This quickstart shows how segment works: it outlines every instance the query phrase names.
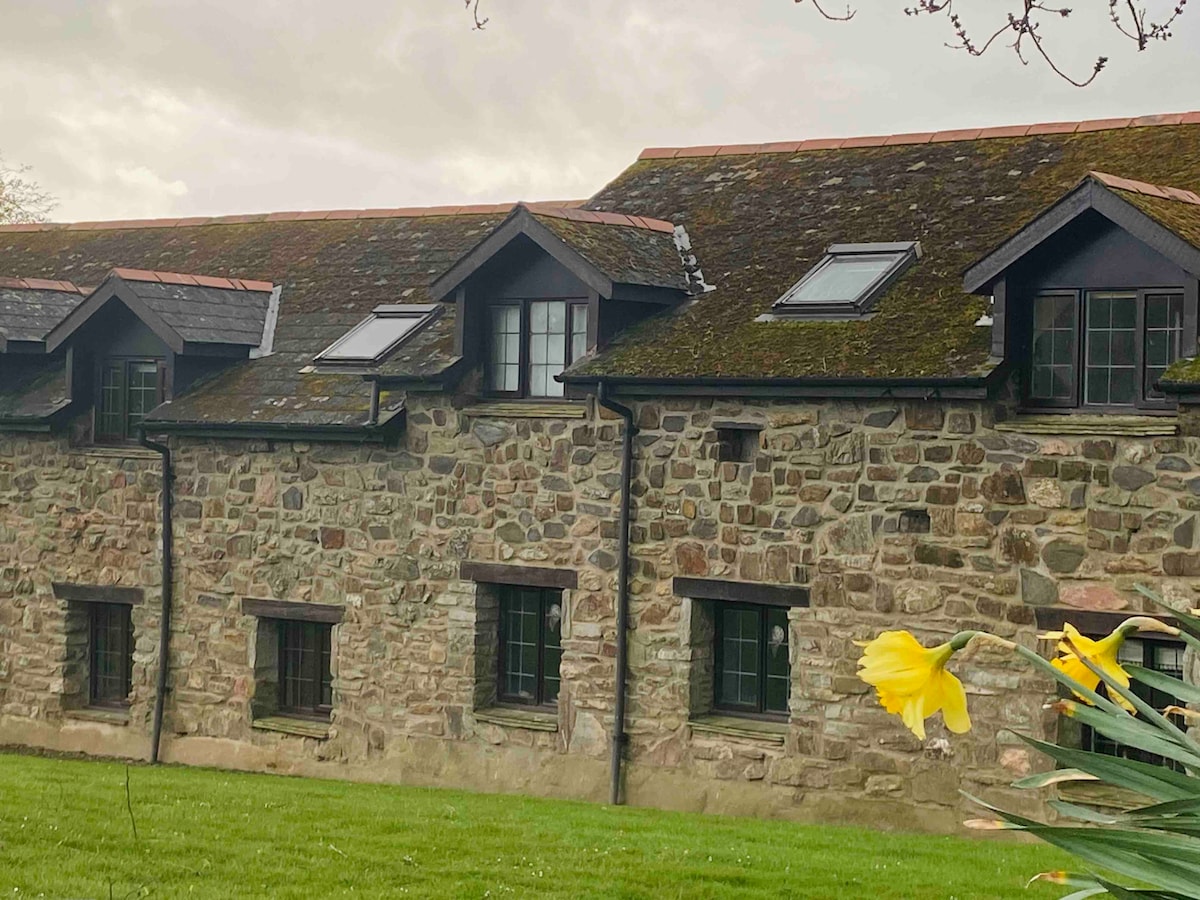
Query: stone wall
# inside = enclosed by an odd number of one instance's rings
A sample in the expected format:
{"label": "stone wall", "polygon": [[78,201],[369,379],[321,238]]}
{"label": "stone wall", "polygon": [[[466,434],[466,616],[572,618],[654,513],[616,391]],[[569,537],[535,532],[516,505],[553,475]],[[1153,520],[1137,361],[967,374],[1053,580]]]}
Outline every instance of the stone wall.
{"label": "stone wall", "polygon": [[[994,422],[991,405],[702,401],[682,399],[634,403],[637,420],[629,697],[628,795],[632,803],[952,829],[962,813],[959,788],[1024,808],[1004,785],[1037,764],[1008,729],[1043,730],[1048,685],[1007,658],[975,652],[955,663],[968,689],[975,730],[959,738],[933,724],[923,744],[882,711],[855,674],[856,641],[899,626],[935,642],[963,628],[985,628],[1032,646],[1037,606],[1111,610],[1131,607],[1131,585],[1143,582],[1189,602],[1200,563],[1194,515],[1200,506],[1200,438],[1031,435]],[[457,407],[449,398],[415,395],[399,447],[175,439],[177,583],[164,756],[176,761],[604,799],[614,679],[620,423],[590,406],[584,419],[491,419]],[[157,657],[157,462],[73,450],[54,437],[4,435],[0,447],[0,741],[143,755]],[[706,710],[712,666],[704,602],[673,595],[676,575],[810,586],[812,606],[791,610],[792,695],[790,724],[782,742],[692,730],[688,717]],[[567,592],[558,731],[533,730],[475,717],[491,693],[495,598],[458,574],[464,560],[576,569],[579,588]],[[243,598],[343,604],[346,616],[335,629],[335,708],[328,740],[254,730],[258,620],[241,612]],[[135,610],[134,702],[127,728],[71,721],[70,605],[53,597],[51,581],[142,586],[147,602]],[[759,449],[748,462],[720,462],[714,421],[761,425]]]}

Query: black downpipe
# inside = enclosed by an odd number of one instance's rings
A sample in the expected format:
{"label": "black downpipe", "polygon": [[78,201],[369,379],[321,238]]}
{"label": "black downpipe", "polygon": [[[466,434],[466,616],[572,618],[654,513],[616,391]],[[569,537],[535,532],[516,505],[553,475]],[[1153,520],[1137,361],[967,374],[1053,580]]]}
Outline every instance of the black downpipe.
{"label": "black downpipe", "polygon": [[161,518],[162,572],[159,654],[159,659],[151,741],[151,764],[157,764],[159,760],[162,728],[167,688],[173,583],[172,479],[171,453],[168,446],[148,440],[143,432],[138,438],[142,446],[162,454]]}
{"label": "black downpipe", "polygon": [[624,747],[626,743],[625,718],[628,648],[629,582],[631,487],[633,475],[633,440],[637,432],[631,409],[611,399],[607,383],[600,380],[598,387],[598,403],[623,418],[622,478],[621,501],[620,505],[617,621],[616,678],[612,739],[610,805],[621,804],[621,764]]}

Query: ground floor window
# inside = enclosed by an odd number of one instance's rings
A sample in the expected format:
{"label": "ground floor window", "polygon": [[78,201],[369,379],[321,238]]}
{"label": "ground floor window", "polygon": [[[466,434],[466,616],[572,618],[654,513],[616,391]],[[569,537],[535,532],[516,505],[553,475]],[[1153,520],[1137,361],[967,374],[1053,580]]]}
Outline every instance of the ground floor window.
{"label": "ground floor window", "polygon": [[332,709],[332,682],[331,665],[332,625],[325,623],[306,621],[280,621],[275,623],[278,630],[279,664],[279,703],[277,712],[281,714],[328,719]]}
{"label": "ground floor window", "polygon": [[716,602],[714,606],[714,709],[726,712],[786,716],[789,710],[790,674],[787,608],[739,603]]}
{"label": "ground floor window", "polygon": [[[1123,665],[1135,665],[1182,679],[1185,646],[1180,642],[1131,638],[1126,640],[1119,650],[1118,660]],[[1081,729],[1081,745],[1084,749],[1107,755],[1117,756],[1156,765],[1164,765],[1182,771],[1182,764],[1117,742],[1085,725]],[[1178,701],[1171,695],[1145,685],[1135,680],[1131,680],[1131,690],[1140,698],[1156,709],[1161,710],[1169,705],[1175,705]],[[1178,727],[1186,729],[1187,725],[1183,718],[1177,716],[1172,719]],[[1102,684],[1101,693],[1106,689]]]}
{"label": "ground floor window", "polygon": [[556,705],[560,687],[561,633],[563,614],[562,590],[506,585],[499,585],[499,673],[498,698],[501,702],[540,706]]}
{"label": "ground floor window", "polygon": [[88,603],[87,607],[88,619],[88,688],[89,706],[122,708],[127,706],[131,688],[133,636],[130,605],[106,603]]}

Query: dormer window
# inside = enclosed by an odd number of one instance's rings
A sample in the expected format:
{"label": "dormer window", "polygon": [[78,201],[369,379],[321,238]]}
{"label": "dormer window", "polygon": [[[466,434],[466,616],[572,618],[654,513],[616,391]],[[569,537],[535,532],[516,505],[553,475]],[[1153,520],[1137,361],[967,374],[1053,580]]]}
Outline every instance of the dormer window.
{"label": "dormer window", "polygon": [[138,436],[138,429],[148,413],[164,401],[166,368],[164,359],[151,359],[107,358],[100,363],[94,434],[96,441],[102,443],[119,443],[135,441]]}
{"label": "dormer window", "polygon": [[497,396],[538,398],[563,397],[564,385],[555,379],[563,370],[586,352],[588,315],[587,300],[575,300],[538,300],[497,302],[489,307],[486,366],[485,373],[487,392]]}
{"label": "dormer window", "polygon": [[1116,291],[1049,291],[1033,297],[1033,329],[1027,398],[1030,405],[1050,407],[1087,407],[1099,409],[1167,408],[1172,405],[1155,385],[1168,366],[1181,356],[1184,328],[1184,292],[1156,289]]}
{"label": "dormer window", "polygon": [[441,308],[435,304],[396,304],[376,306],[369,317],[365,319],[315,357],[317,362],[345,365],[369,366],[379,363],[407,338],[429,322],[439,313]]}
{"label": "dormer window", "polygon": [[917,242],[897,243],[836,244],[829,247],[823,259],[773,305],[771,318],[837,318],[858,316],[868,311],[883,293],[920,255],[920,246]]}

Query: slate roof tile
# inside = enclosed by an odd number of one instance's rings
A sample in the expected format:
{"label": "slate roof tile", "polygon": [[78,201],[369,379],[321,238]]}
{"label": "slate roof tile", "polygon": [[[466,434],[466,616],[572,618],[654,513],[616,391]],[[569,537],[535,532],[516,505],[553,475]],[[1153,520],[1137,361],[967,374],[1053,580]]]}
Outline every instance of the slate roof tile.
{"label": "slate roof tile", "polygon": [[[1200,192],[1200,126],[1186,125],[1133,126],[1140,120],[1129,120],[1128,126],[1078,132],[1079,125],[1028,128],[1029,136],[966,138],[973,130],[962,130],[954,141],[831,150],[823,141],[804,141],[799,152],[764,152],[751,156],[658,156],[637,161],[585,205],[590,209],[651,215],[685,227],[713,290],[631,329],[604,352],[571,371],[580,376],[773,378],[778,377],[924,378],[980,376],[992,370],[989,329],[974,324],[987,309],[987,299],[962,292],[962,271],[1073,189],[1092,169],[1118,173],[1130,180]],[[832,243],[920,240],[924,255],[879,301],[871,318],[848,321],[756,322],[756,318],[817,263]],[[1189,231],[1195,206],[1135,193],[1139,205],[1165,204],[1177,230]]]}

